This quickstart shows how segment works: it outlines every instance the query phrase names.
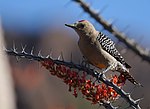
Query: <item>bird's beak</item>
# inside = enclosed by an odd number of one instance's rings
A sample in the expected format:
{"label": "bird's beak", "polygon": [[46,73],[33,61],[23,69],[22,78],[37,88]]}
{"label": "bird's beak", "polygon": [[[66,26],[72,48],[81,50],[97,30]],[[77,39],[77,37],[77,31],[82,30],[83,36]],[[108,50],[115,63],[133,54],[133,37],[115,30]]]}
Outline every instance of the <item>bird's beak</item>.
{"label": "bird's beak", "polygon": [[76,28],[75,24],[65,24],[65,26],[75,29]]}

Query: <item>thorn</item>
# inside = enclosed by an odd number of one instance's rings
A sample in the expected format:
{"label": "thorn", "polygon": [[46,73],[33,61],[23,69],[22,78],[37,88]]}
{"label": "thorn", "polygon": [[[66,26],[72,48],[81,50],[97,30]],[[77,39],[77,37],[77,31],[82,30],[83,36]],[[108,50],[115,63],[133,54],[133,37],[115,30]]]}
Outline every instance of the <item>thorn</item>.
{"label": "thorn", "polygon": [[136,104],[139,104],[140,101],[144,99],[145,98],[141,98],[136,100],[135,99]]}
{"label": "thorn", "polygon": [[108,5],[105,5],[99,12],[98,14],[101,14],[107,9]]}
{"label": "thorn", "polygon": [[61,56],[60,54],[57,59],[58,60],[60,60]]}
{"label": "thorn", "polygon": [[15,43],[13,39],[13,50],[15,47]]}
{"label": "thorn", "polygon": [[34,45],[31,50],[31,53],[29,54],[33,55],[34,47]]}
{"label": "thorn", "polygon": [[127,95],[130,99],[131,97],[131,96],[128,92]]}
{"label": "thorn", "polygon": [[52,47],[50,50],[50,54],[49,55],[51,59],[52,56]]}
{"label": "thorn", "polygon": [[41,49],[38,53],[38,56],[41,57]]}
{"label": "thorn", "polygon": [[62,50],[61,52],[61,56],[63,61],[64,61],[64,58]]}
{"label": "thorn", "polygon": [[136,86],[140,87],[144,87],[142,84],[138,83],[136,83]]}
{"label": "thorn", "polygon": [[112,25],[116,23],[118,19],[114,19],[116,20],[111,20],[109,21],[111,26],[114,26]]}
{"label": "thorn", "polygon": [[99,101],[98,103],[99,103],[98,107],[104,106],[103,105],[103,101]]}
{"label": "thorn", "polygon": [[126,95],[130,97],[130,93],[126,93]]}
{"label": "thorn", "polygon": [[97,72],[94,68],[93,70],[95,75],[98,75],[98,70]]}
{"label": "thorn", "polygon": [[21,43],[22,53],[26,53],[25,50],[27,46],[28,45],[23,46]]}
{"label": "thorn", "polygon": [[98,109],[104,104],[101,102],[99,102],[98,108],[96,109]]}
{"label": "thorn", "polygon": [[96,13],[98,17],[101,12],[101,10],[97,10]]}
{"label": "thorn", "polygon": [[46,58],[50,58],[50,55],[47,55]]}
{"label": "thorn", "polygon": [[88,2],[87,5],[88,8],[91,6]]}
{"label": "thorn", "polygon": [[17,52],[17,50],[14,40],[13,42],[13,51],[16,52]]}

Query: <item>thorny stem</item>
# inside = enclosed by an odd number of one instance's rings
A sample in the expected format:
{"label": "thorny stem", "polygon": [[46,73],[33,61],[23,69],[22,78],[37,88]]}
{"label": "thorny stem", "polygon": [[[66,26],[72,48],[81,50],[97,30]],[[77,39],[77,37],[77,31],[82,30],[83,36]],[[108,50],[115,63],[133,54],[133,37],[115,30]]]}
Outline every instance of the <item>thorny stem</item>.
{"label": "thorny stem", "polygon": [[[5,49],[6,53],[9,55],[16,56],[17,57],[26,58],[32,60],[39,61],[40,62],[46,60],[52,60],[55,64],[59,65],[63,65],[69,67],[69,68],[73,68],[77,69],[81,71],[81,70],[84,71],[92,72],[93,71],[89,71],[91,70],[83,67],[83,66],[76,64],[75,64],[72,62],[67,62],[59,60],[53,60],[51,57],[47,56],[49,57],[45,57],[33,55],[32,51],[31,54],[24,52],[26,51],[20,52],[15,51],[17,50],[9,50]],[[117,107],[111,106],[113,105],[109,102],[105,101],[101,101],[100,106],[102,102],[102,105],[107,109],[117,109]]]}
{"label": "thorny stem", "polygon": [[134,39],[129,39],[127,36],[120,32],[114,27],[112,26],[114,25],[110,24],[102,18],[102,15],[101,17],[99,12],[98,14],[95,10],[91,9],[91,8],[87,3],[82,0],[71,0],[77,2],[83,10],[87,13],[93,18],[100,24],[102,25],[104,29],[105,29],[115,36],[118,40],[119,38],[119,41],[123,42],[126,46],[139,56],[144,60],[150,63],[150,52],[147,50],[143,48],[137,43],[134,41],[132,40]]}
{"label": "thorny stem", "polygon": [[[91,75],[101,81],[107,85],[111,87],[113,87],[114,90],[123,98],[128,102],[133,109],[141,109],[139,105],[139,102],[136,102],[136,100],[133,100],[130,95],[131,94],[127,93],[116,85],[109,80],[107,79],[105,75],[101,73],[87,67],[81,66],[83,65],[76,64],[72,62],[68,62],[59,60],[54,60],[50,57],[46,58],[47,57],[38,56],[31,54],[26,53],[25,51],[23,52],[19,52],[12,50],[6,50],[8,49],[5,50],[8,55],[11,55],[19,57],[26,58],[32,60],[30,59],[37,61],[52,60],[55,64],[59,65],[63,65],[68,67],[71,68],[77,69],[81,71],[87,72],[87,74]],[[114,107],[109,103],[105,102],[104,101],[103,106],[105,106],[106,109],[116,109],[116,107]],[[101,76],[98,75],[100,74]]]}

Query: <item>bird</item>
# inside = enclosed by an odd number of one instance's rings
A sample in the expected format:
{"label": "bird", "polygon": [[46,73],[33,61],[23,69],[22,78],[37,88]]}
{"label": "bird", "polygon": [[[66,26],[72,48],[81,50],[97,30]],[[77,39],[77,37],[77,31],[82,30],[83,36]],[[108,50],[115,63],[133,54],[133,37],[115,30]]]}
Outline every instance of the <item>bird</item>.
{"label": "bird", "polygon": [[129,72],[129,69],[132,67],[127,63],[123,57],[119,52],[115,46],[114,40],[113,42],[107,35],[106,35],[101,32],[96,30],[94,26],[87,20],[81,20],[71,24],[65,24],[65,26],[69,27],[75,30],[79,37],[78,44],[79,48],[81,52],[88,62],[89,63],[96,67],[100,69],[106,69],[101,72],[104,73],[105,73],[110,70],[113,71],[117,71],[121,73],[125,78],[135,85],[139,85],[141,84],[137,82]]}

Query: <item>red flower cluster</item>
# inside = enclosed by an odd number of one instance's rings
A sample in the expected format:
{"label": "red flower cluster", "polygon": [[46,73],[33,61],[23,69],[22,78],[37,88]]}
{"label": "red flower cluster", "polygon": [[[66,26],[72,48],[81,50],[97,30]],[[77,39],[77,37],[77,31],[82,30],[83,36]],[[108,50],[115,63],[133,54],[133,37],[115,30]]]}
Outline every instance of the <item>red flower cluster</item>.
{"label": "red flower cluster", "polygon": [[[53,62],[53,60],[47,60],[42,62],[41,61],[42,66],[43,66],[50,71],[51,74],[56,76],[60,78],[68,85],[69,85],[69,91],[72,91],[73,88],[73,94],[76,98],[78,95],[77,90],[81,92],[87,100],[91,101],[94,104],[99,103],[101,100],[112,101],[117,99],[119,95],[117,93],[112,87],[108,86],[103,83],[99,84],[93,83],[91,79],[86,79],[86,72],[79,73],[81,74],[80,76],[78,72],[74,71],[67,67],[62,65],[58,65]],[[119,86],[123,85],[120,83],[118,83],[118,79],[119,79],[116,75],[112,77],[111,81],[115,84]]]}

